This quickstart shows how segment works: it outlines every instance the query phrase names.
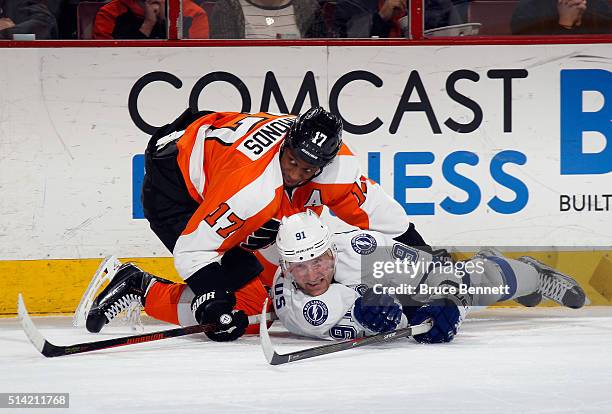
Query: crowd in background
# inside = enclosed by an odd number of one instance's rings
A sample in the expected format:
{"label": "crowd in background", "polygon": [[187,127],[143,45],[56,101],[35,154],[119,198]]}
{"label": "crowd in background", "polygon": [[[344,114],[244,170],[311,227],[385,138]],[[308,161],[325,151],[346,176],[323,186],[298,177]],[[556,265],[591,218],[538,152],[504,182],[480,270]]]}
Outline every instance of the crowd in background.
{"label": "crowd in background", "polygon": [[[410,7],[406,0],[182,0],[182,18],[180,37],[186,39],[289,39],[312,38],[391,38],[410,37]],[[0,39],[167,39],[167,0],[112,0],[104,2],[73,0],[0,0]],[[514,0],[509,14],[503,17],[511,34],[537,35],[576,34],[612,34],[611,0]],[[479,16],[480,21],[473,21],[469,7],[476,7],[479,0],[424,0],[424,30],[427,35],[477,35],[480,26],[491,24],[486,16]],[[500,28],[497,33],[493,27],[490,34],[507,34]]]}

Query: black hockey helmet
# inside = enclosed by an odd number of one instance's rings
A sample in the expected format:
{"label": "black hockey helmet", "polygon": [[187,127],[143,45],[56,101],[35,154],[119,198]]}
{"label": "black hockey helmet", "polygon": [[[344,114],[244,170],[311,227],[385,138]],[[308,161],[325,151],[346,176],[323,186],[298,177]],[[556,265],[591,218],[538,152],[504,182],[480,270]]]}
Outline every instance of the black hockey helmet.
{"label": "black hockey helmet", "polygon": [[323,168],[333,160],[339,151],[342,144],[342,122],[339,117],[327,111],[321,107],[314,107],[299,116],[292,125],[285,139],[285,145],[289,148],[302,160],[312,165]]}

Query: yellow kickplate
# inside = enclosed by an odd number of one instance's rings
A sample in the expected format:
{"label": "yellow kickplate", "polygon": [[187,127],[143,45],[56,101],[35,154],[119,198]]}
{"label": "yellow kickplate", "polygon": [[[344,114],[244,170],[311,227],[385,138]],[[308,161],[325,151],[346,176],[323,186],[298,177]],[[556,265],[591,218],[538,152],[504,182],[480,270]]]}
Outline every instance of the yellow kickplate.
{"label": "yellow kickplate", "polygon": [[590,286],[602,296],[610,303],[612,303],[612,262],[608,253],[600,258],[599,262],[593,273],[593,274],[589,281]]}
{"label": "yellow kickplate", "polygon": [[[98,266],[103,258],[94,259],[27,260],[17,261],[0,261],[0,316],[14,317],[17,312],[17,301],[18,293],[22,293],[25,302],[31,314],[73,313]],[[132,261],[144,270],[153,274],[175,281],[181,280],[174,268],[172,258],[143,258],[131,259],[119,259],[123,262]]]}
{"label": "yellow kickplate", "polygon": [[[26,260],[20,261],[0,261],[0,316],[11,317],[16,316],[18,292],[22,294],[29,310],[32,314],[73,313],[102,258],[92,259]],[[522,255],[529,255],[575,278],[581,284],[590,300],[592,305],[612,305],[612,250],[597,250],[595,251],[570,251],[510,252],[504,254],[510,258],[516,258]],[[149,273],[174,281],[181,281],[174,268],[172,258],[128,258],[119,260],[123,262],[131,261]],[[473,253],[453,254],[456,259],[468,259]],[[515,301],[505,301],[495,306],[517,306]]]}

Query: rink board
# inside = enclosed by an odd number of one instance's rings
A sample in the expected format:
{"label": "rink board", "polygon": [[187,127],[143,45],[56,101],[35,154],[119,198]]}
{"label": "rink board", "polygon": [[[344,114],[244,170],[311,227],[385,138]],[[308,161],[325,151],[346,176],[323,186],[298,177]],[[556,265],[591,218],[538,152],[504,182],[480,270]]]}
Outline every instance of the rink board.
{"label": "rink board", "polygon": [[[22,293],[31,313],[36,314],[59,313],[73,313],[94,272],[100,263],[100,259],[83,259],[75,260],[0,261],[0,275],[11,275],[14,281],[0,291],[0,316],[13,316],[16,312],[17,293]],[[514,258],[527,254],[551,265],[568,274],[575,276],[587,293],[592,305],[612,305],[612,249],[587,252],[558,251],[554,252],[520,252],[516,251],[505,253],[509,257]],[[172,258],[133,258],[121,260],[130,260],[149,272],[176,281],[181,281],[174,268]],[[502,302],[500,306],[516,306],[515,302]],[[465,254],[457,257],[463,259],[470,256]]]}
{"label": "rink board", "polygon": [[[283,112],[320,104],[337,112],[345,119],[344,140],[360,158],[362,169],[400,203],[429,244],[451,246],[543,246],[563,246],[586,253],[563,253],[559,256],[579,254],[586,262],[609,263],[604,252],[612,251],[612,143],[612,50],[608,44],[579,45],[354,47],[326,46],[300,47],[105,48],[3,49],[0,85],[0,315],[14,312],[17,291],[23,291],[36,312],[71,312],[99,259],[108,254],[140,258],[145,266],[160,266],[160,274],[169,278],[174,272],[165,247],[156,239],[142,216],[139,193],[143,172],[142,153],[152,130],[176,118],[188,105],[202,109]],[[591,300],[603,305],[608,281],[602,275],[594,278],[593,266],[573,272],[583,283],[598,286]],[[592,248],[603,246],[603,252],[589,253]]]}

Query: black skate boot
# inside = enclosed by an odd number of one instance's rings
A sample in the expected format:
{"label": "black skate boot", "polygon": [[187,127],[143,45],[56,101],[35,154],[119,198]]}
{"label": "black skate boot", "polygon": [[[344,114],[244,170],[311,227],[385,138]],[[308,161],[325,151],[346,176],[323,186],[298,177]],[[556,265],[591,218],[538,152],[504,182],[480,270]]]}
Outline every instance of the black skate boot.
{"label": "black skate boot", "polygon": [[89,312],[86,319],[86,327],[89,332],[95,333],[100,332],[102,328],[112,320],[120,313],[128,309],[133,304],[138,306],[137,313],[144,304],[144,298],[148,290],[154,282],[159,281],[167,283],[171,282],[154,276],[148,273],[143,271],[131,263],[127,263],[121,265],[110,282],[95,299]]}
{"label": "black skate boot", "polygon": [[585,293],[576,280],[533,258],[528,256],[523,256],[516,259],[532,266],[538,271],[539,276],[539,285],[535,293],[538,293],[546,299],[552,300],[557,303],[564,306],[575,309],[581,308],[586,303],[586,297]]}
{"label": "black skate boot", "polygon": [[541,303],[543,299],[542,293],[538,292],[534,292],[530,294],[520,297],[515,298],[514,300],[520,304],[526,307],[534,307]]}

